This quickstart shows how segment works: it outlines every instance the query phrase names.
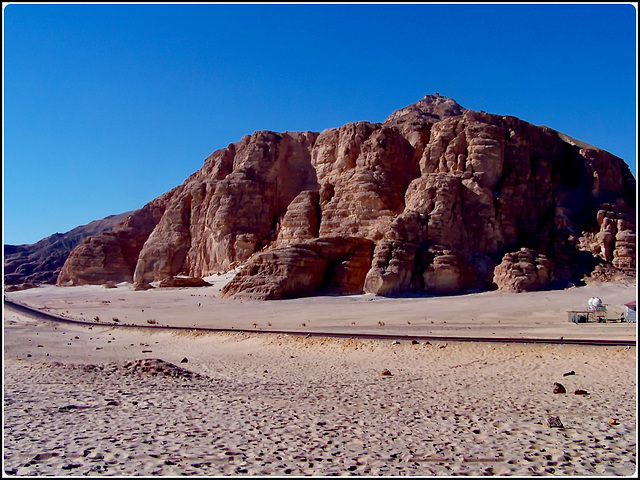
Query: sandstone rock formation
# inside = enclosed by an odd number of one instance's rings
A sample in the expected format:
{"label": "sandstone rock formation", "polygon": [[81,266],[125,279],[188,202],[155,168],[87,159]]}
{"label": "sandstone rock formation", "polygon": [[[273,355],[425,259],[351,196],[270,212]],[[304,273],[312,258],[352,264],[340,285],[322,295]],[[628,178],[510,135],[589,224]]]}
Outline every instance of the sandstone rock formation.
{"label": "sandstone rock formation", "polygon": [[198,277],[170,277],[172,278],[167,278],[161,281],[158,286],[161,288],[167,288],[172,287],[176,288],[187,287],[197,287],[210,286],[211,284],[207,282],[203,279]]}
{"label": "sandstone rock formation", "polygon": [[636,240],[634,214],[629,213],[629,209],[605,203],[596,215],[599,230],[595,232],[585,232],[580,241],[583,249],[604,260],[620,270],[630,273],[635,271]]}
{"label": "sandstone rock formation", "polygon": [[317,133],[260,131],[213,153],[184,183],[134,213],[126,225],[87,240],[70,254],[57,283],[63,285],[129,280],[139,288],[177,276],[200,277],[244,266],[222,292],[226,297],[287,298],[323,291],[391,295],[409,291],[444,294],[499,288],[521,290],[562,287],[579,281],[603,265],[627,275],[635,275],[635,181],[627,165],[619,158],[546,127],[535,126],[517,118],[466,110],[452,99],[435,94],[397,111],[382,123],[356,122]]}
{"label": "sandstone rock formation", "polygon": [[109,216],[103,219],[93,221],[85,225],[79,226],[65,233],[56,233],[33,244],[19,245],[4,245],[4,285],[23,286],[27,285],[34,286],[38,284],[55,284],[62,267],[71,251],[86,238],[112,229],[132,212]]}
{"label": "sandstone rock formation", "polygon": [[523,248],[519,251],[505,254],[502,261],[494,270],[493,282],[497,285],[499,290],[506,291],[520,292],[545,289],[549,284],[551,271],[553,267],[551,261],[541,254],[537,254],[529,248]]}
{"label": "sandstone rock formation", "polygon": [[143,245],[162,217],[166,208],[165,204],[172,195],[174,190],[164,194],[150,202],[142,208],[128,215],[126,219],[111,230],[87,238],[71,252],[63,266],[57,280],[57,286],[67,286],[89,284],[105,284],[111,282],[131,281],[137,260]]}
{"label": "sandstone rock formation", "polygon": [[223,289],[223,295],[233,295],[240,298],[277,299],[299,297],[320,291],[324,293],[361,294],[365,275],[370,265],[373,246],[372,240],[361,237],[324,237],[305,242],[261,252],[254,256]]}

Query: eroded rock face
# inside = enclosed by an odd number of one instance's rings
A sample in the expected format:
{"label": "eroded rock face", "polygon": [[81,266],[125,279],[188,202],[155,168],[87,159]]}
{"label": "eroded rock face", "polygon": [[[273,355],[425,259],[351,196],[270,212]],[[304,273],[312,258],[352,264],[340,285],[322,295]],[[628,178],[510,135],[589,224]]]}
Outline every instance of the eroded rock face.
{"label": "eroded rock face", "polygon": [[57,286],[68,286],[90,284],[104,284],[110,282],[116,282],[131,281],[138,256],[144,244],[164,214],[167,202],[173,194],[172,190],[155,199],[140,209],[129,215],[125,220],[110,231],[86,238],[80,245],[73,249],[63,266],[57,280]]}
{"label": "eroded rock face", "polygon": [[582,249],[611,264],[619,270],[632,274],[636,268],[636,235],[635,214],[628,208],[604,203],[596,215],[599,231],[584,232],[580,239],[580,245]]}
{"label": "eroded rock face", "polygon": [[414,149],[397,129],[362,122],[357,124],[350,124],[335,131],[331,130],[323,132],[318,138],[312,154],[312,163],[318,173],[317,180],[322,189],[320,208],[321,216],[319,235],[361,236],[377,240],[383,237],[393,219],[404,210],[404,193],[410,180],[418,175],[418,168],[413,157]]}
{"label": "eroded rock face", "polygon": [[[635,180],[623,160],[545,127],[535,126],[519,119],[464,109],[452,99],[433,94],[394,113],[382,123],[358,122],[320,132],[258,132],[212,154],[201,169],[180,185],[134,214],[140,226],[93,237],[71,253],[57,284],[104,283],[109,280],[132,280],[137,288],[146,288],[152,282],[178,276],[202,277],[245,265],[224,293],[232,297],[278,298],[305,295],[328,288],[337,293],[366,292],[385,296],[410,291],[444,294],[499,288],[518,290],[547,288],[577,282],[603,264],[632,276],[635,272]],[[519,256],[524,248],[534,256],[529,268]]]}
{"label": "eroded rock face", "polygon": [[281,221],[277,241],[277,246],[282,246],[301,242],[302,241],[317,238],[319,235],[320,215],[319,204],[319,190],[304,190],[290,203]]}
{"label": "eroded rock face", "polygon": [[494,270],[494,283],[498,286],[498,290],[503,291],[521,292],[546,289],[550,281],[553,266],[552,262],[543,255],[535,252],[527,248],[523,248],[519,251],[505,254],[502,261]]}
{"label": "eroded rock face", "polygon": [[254,256],[222,290],[222,297],[264,299],[279,299],[306,296],[316,292],[350,294],[361,294],[365,276],[370,267],[373,244],[371,240],[360,237],[324,237],[259,253]]}
{"label": "eroded rock face", "polygon": [[245,261],[255,252],[271,244],[277,239],[279,222],[293,200],[304,190],[316,187],[316,173],[310,163],[310,153],[317,134],[309,132],[278,133],[261,131],[245,137],[241,141],[213,154],[205,163],[203,169],[190,177],[177,191],[168,204],[166,213],[146,242],[140,254],[135,268],[134,283],[146,283],[179,274],[200,277],[219,271],[226,271]]}

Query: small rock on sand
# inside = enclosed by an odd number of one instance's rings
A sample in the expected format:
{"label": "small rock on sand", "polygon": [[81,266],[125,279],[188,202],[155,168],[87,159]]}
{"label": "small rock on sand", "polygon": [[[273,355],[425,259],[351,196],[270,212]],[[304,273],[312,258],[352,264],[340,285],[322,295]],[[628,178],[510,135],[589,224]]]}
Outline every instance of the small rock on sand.
{"label": "small rock on sand", "polygon": [[545,422],[545,426],[548,428],[564,428],[564,426],[561,421],[559,417],[555,416],[551,416],[550,418],[549,416]]}
{"label": "small rock on sand", "polygon": [[557,382],[555,382],[554,385],[553,393],[556,394],[561,394],[566,393],[566,391],[565,387],[561,384]]}

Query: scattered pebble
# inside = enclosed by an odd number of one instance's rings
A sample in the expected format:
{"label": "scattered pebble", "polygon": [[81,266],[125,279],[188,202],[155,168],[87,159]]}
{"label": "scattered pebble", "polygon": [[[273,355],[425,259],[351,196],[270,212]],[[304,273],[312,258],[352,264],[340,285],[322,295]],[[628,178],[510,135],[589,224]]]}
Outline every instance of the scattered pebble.
{"label": "scattered pebble", "polygon": [[564,428],[564,426],[561,421],[559,417],[555,416],[552,416],[547,418],[545,422],[545,426],[548,428]]}

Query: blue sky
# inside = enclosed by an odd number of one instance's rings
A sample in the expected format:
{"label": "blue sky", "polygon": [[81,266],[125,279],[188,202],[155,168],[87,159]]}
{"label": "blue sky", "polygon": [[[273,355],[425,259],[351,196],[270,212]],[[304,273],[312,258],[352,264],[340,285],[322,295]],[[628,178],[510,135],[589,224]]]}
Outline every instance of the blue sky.
{"label": "blue sky", "polygon": [[465,108],[518,117],[535,124],[546,125],[626,159],[635,175],[637,148],[637,14],[634,4],[260,4],[8,4],[3,12],[3,240],[5,244],[33,243],[55,232],[63,233],[91,221],[138,208],[178,184],[201,167],[207,155],[258,130],[289,131],[320,131],[360,120],[379,122],[398,109],[436,92],[453,98]]}

